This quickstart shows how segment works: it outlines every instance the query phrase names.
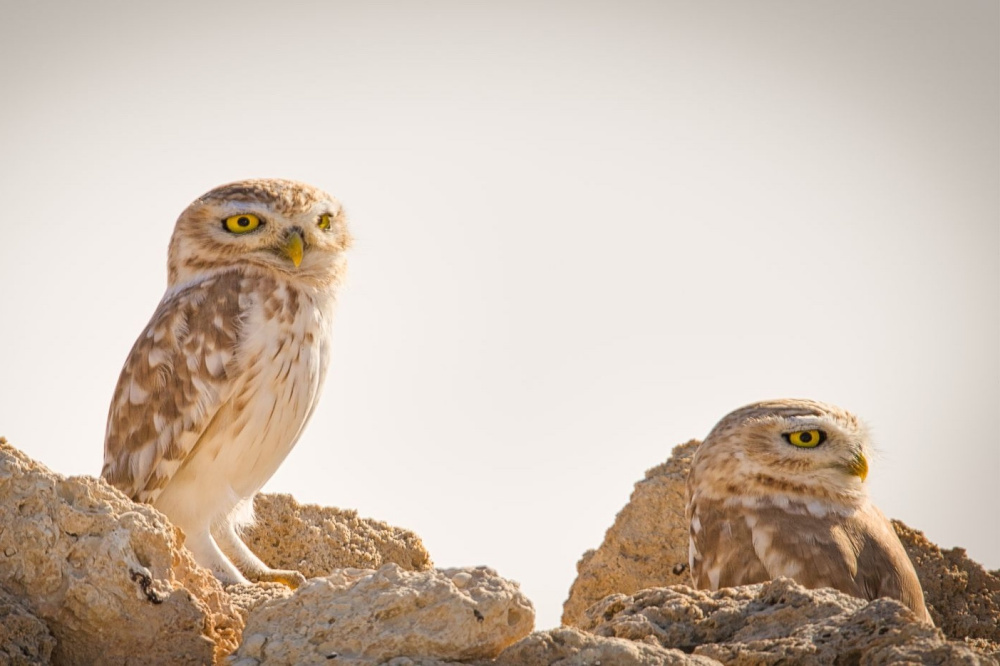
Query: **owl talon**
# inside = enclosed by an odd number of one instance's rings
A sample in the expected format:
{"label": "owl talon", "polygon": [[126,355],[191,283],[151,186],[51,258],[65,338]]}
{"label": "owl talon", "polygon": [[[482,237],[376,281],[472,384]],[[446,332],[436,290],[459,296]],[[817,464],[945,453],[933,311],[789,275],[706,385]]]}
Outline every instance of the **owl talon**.
{"label": "owl talon", "polygon": [[296,589],[304,584],[307,579],[300,572],[292,570],[271,570],[261,572],[256,576],[257,582],[274,582],[283,584],[292,589]]}

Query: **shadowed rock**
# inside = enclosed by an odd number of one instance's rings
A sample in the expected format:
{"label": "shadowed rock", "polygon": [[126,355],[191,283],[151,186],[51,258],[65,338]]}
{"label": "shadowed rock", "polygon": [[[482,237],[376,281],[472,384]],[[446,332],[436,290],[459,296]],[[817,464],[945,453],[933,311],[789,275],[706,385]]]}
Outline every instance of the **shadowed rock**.
{"label": "shadowed rock", "polygon": [[894,599],[880,599],[868,602],[832,589],[807,589],[784,577],[767,583],[708,592],[681,586],[646,590],[630,596],[614,594],[587,610],[583,628],[598,635],[648,642],[714,659],[728,665],[739,666],[802,663],[825,664],[981,664],[997,662],[961,642],[948,641],[941,630],[918,621],[912,611]]}

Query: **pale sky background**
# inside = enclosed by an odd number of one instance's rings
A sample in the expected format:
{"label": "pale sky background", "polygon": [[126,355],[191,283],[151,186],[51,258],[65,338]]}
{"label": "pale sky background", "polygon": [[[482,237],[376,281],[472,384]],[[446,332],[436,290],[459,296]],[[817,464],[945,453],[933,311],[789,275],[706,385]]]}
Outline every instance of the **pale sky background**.
{"label": "pale sky background", "polygon": [[839,404],[867,420],[881,452],[868,477],[876,503],[944,547],[961,546],[990,569],[1000,567],[1000,60],[996,1],[646,2],[571,3],[63,2],[3,0],[0,15],[0,374],[0,435],[61,474],[98,474],[107,408],[124,358],[163,294],[167,243],[176,217],[189,202],[215,185],[251,176],[289,177],[315,184],[344,201],[356,240],[335,326],[335,358],[320,407],[300,443],[265,489],[348,509],[416,531],[439,566],[489,565],[520,583],[537,608],[539,629],[556,625],[580,555],[598,544],[645,470],[665,460],[674,444],[705,436],[719,418],[745,403],[773,397],[809,397]]}

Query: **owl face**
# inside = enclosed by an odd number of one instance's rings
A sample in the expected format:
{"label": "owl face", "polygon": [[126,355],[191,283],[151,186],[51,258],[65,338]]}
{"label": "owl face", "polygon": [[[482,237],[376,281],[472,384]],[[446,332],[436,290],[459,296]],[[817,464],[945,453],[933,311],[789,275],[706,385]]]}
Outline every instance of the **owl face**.
{"label": "owl face", "polygon": [[806,400],[776,400],[748,405],[728,415],[714,428],[698,451],[694,464],[702,478],[714,478],[728,496],[779,495],[807,498],[811,496],[840,497],[844,499],[863,496],[870,452],[867,429],[856,417],[836,407]]}
{"label": "owl face", "polygon": [[214,189],[193,202],[177,220],[169,251],[168,272],[170,285],[184,283],[210,270],[251,266],[284,274],[298,281],[326,286],[338,279],[343,270],[343,253],[351,243],[341,205],[333,197],[311,186],[293,181],[268,179],[240,181]]}

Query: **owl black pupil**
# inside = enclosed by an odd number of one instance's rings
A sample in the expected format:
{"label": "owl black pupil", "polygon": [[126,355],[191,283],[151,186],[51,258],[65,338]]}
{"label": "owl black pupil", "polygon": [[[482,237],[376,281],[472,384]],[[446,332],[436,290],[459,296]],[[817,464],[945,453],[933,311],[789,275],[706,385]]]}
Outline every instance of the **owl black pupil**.
{"label": "owl black pupil", "polygon": [[237,223],[239,226],[244,227],[249,226],[250,222],[249,218],[248,218],[244,216],[238,218]]}
{"label": "owl black pupil", "polygon": [[812,436],[810,433],[806,432],[800,435],[800,440],[804,443],[808,443],[812,440]]}

